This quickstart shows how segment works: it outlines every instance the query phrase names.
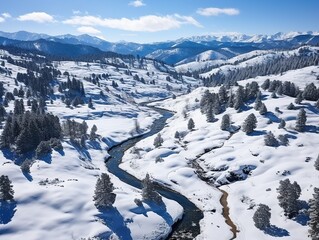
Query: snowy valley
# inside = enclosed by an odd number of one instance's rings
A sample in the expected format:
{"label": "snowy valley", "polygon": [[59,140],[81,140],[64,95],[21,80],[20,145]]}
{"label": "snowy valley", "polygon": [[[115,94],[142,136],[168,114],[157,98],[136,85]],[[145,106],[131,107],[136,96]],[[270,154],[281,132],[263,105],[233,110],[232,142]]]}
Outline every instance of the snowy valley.
{"label": "snowy valley", "polygon": [[[319,175],[318,145],[319,141],[319,47],[304,46],[289,50],[256,50],[231,57],[209,50],[186,57],[175,66],[153,59],[128,55],[116,56],[95,60],[64,60],[23,50],[19,53],[0,49],[0,91],[2,99],[0,108],[1,130],[0,176],[8,176],[12,184],[14,199],[0,199],[0,238],[9,239],[143,239],[279,239],[309,239],[309,201],[318,185]],[[298,184],[294,211],[280,206],[280,196],[280,185],[287,179]],[[187,214],[194,214],[170,197],[169,191],[185,197],[184,203],[193,204],[200,217],[199,223],[189,221],[188,231],[178,228],[179,221]],[[261,218],[255,217],[261,203],[269,206],[267,213],[271,214],[267,227],[255,227]],[[112,150],[121,162],[119,168],[131,175],[113,173],[111,169]],[[100,194],[99,184],[107,188],[108,192]],[[58,133],[51,130],[57,128],[51,121],[61,127]],[[191,227],[198,230],[198,234],[192,236]],[[133,140],[132,145],[125,145],[129,139]],[[31,147],[24,146],[32,143]]]}

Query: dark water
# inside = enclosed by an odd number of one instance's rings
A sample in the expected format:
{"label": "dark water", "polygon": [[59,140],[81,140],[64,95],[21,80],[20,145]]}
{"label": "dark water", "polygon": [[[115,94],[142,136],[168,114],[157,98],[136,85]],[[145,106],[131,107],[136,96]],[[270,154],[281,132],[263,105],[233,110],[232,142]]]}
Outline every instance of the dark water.
{"label": "dark water", "polygon": [[[184,214],[182,219],[173,226],[173,230],[167,239],[194,239],[200,232],[199,222],[203,217],[203,213],[191,202],[187,198],[180,194],[162,185],[156,184],[156,189],[160,194],[166,198],[171,199],[179,203],[184,209]],[[142,184],[140,180],[136,178],[120,168],[119,169],[119,164],[120,164],[125,151],[132,147],[138,142],[148,137],[157,133],[163,129],[165,125],[167,119],[174,115],[170,112],[162,109],[151,107],[163,116],[155,121],[152,126],[151,131],[141,136],[130,139],[122,143],[111,148],[109,151],[110,156],[106,163],[106,165],[109,171],[110,172],[115,175],[122,181],[130,185],[140,189],[142,188]]]}

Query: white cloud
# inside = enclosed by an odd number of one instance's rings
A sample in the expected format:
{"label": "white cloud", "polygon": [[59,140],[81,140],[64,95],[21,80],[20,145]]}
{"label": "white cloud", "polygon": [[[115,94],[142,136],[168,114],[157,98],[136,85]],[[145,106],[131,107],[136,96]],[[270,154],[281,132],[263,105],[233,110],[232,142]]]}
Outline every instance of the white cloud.
{"label": "white cloud", "polygon": [[197,13],[203,16],[217,16],[222,14],[229,15],[237,15],[241,12],[237,9],[233,8],[201,8],[197,10]]}
{"label": "white cloud", "polygon": [[79,10],[74,10],[72,11],[73,15],[80,15],[81,13],[81,11]]}
{"label": "white cloud", "polygon": [[92,16],[74,16],[62,22],[65,24],[76,25],[94,26],[98,26],[129,31],[138,32],[155,32],[173,29],[180,28],[184,24],[188,24],[200,27],[200,23],[196,21],[193,17],[185,16],[181,16],[177,14],[173,15],[161,16],[151,15],[143,16],[139,18],[135,19],[121,18],[120,19],[108,18],[103,19],[103,18]]}
{"label": "white cloud", "polygon": [[140,7],[145,6],[145,2],[144,4],[142,0],[136,0],[129,3],[129,5],[136,7]]}
{"label": "white cloud", "polygon": [[100,32],[98,29],[88,26],[80,26],[82,27],[78,27],[77,30],[78,32],[88,34],[96,35],[101,34],[101,30]]}
{"label": "white cloud", "polygon": [[20,21],[32,21],[40,23],[51,22],[55,22],[54,17],[44,12],[33,12],[31,13],[27,13],[29,14],[22,15],[17,18]]}
{"label": "white cloud", "polygon": [[11,15],[8,13],[6,12],[1,14],[3,18],[11,18]]}
{"label": "white cloud", "polygon": [[5,22],[5,18],[1,17],[0,18],[0,23]]}

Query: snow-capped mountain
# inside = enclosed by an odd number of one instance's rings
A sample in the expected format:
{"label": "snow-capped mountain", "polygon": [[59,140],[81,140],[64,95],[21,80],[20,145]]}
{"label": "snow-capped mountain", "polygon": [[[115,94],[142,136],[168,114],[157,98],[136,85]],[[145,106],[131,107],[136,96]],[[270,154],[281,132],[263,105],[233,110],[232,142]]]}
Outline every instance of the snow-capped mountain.
{"label": "snow-capped mountain", "polygon": [[110,51],[122,54],[130,54],[144,56],[163,61],[169,64],[185,63],[193,59],[197,59],[199,54],[205,54],[205,52],[210,50],[215,52],[216,54],[223,55],[229,58],[233,57],[239,54],[247,53],[254,50],[287,49],[295,48],[304,45],[312,45],[314,46],[319,44],[319,32],[301,32],[277,33],[273,35],[248,35],[237,33],[216,34],[183,38],[172,41],[142,44],[129,42],[118,42],[114,43],[106,41],[102,39],[85,34],[77,36],[71,35],[50,36],[43,34],[38,34],[21,31],[16,33],[10,33],[0,32],[0,36],[10,39],[25,41],[35,41],[41,39],[45,39],[52,42],[76,45],[87,45],[105,51]]}

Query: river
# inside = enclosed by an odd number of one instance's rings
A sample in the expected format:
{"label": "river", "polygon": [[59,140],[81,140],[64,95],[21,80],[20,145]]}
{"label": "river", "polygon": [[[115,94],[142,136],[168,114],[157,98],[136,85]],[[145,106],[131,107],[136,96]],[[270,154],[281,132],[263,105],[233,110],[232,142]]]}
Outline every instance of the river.
{"label": "river", "polygon": [[[121,143],[109,149],[109,154],[110,156],[107,160],[106,165],[109,171],[116,176],[122,181],[141,190],[142,186],[142,182],[138,179],[120,168],[119,169],[119,165],[122,161],[122,158],[125,152],[132,147],[138,142],[153,135],[158,133],[164,128],[167,119],[173,116],[173,114],[166,110],[154,107],[149,107],[152,109],[160,113],[162,116],[154,121],[150,131],[140,136],[132,138]],[[201,210],[196,207],[196,205],[189,200],[184,196],[177,192],[168,188],[168,187],[158,184],[155,185],[157,191],[164,197],[175,201],[179,203],[184,209],[183,218],[179,221],[173,225],[171,234],[169,235],[167,239],[193,239],[200,233],[200,229],[199,222],[203,218],[203,214]]]}

